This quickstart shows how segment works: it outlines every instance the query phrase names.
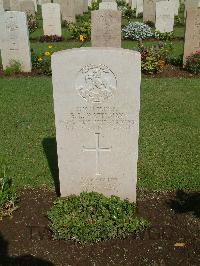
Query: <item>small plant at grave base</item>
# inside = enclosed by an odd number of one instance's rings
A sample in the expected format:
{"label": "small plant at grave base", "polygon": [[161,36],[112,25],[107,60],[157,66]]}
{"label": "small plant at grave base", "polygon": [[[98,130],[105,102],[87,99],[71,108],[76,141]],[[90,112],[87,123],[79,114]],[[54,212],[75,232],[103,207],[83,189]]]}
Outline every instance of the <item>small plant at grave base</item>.
{"label": "small plant at grave base", "polygon": [[185,67],[186,70],[191,73],[196,75],[199,74],[200,74],[200,50],[198,50],[191,55],[192,56],[187,57]]}
{"label": "small plant at grave base", "polygon": [[145,24],[152,28],[155,27],[155,23],[151,21],[146,21]]}
{"label": "small plant at grave base", "polygon": [[41,42],[60,42],[64,41],[64,37],[55,35],[48,36],[50,35],[43,35],[45,36],[41,36],[39,40]]}
{"label": "small plant at grave base", "polygon": [[12,60],[10,63],[10,65],[6,67],[5,71],[4,69],[4,74],[7,76],[9,76],[20,73],[21,71],[21,66],[20,62],[16,61],[17,60]]}
{"label": "small plant at grave base", "polygon": [[176,66],[181,67],[183,66],[183,54],[180,55],[176,57],[169,57],[169,62],[168,60],[169,64]]}
{"label": "small plant at grave base", "polygon": [[4,163],[0,162],[1,166],[0,179],[0,220],[5,216],[11,216],[13,212],[13,211],[17,209],[16,203],[17,199],[17,196],[15,191],[12,185],[12,179],[7,177],[6,176],[6,167],[2,164]]}
{"label": "small plant at grave base", "polygon": [[91,5],[89,9],[92,11],[93,10],[98,10],[99,8],[99,2],[100,4],[101,0],[92,0]]}
{"label": "small plant at grave base", "polygon": [[142,62],[141,66],[142,68],[142,72],[146,74],[154,74],[163,72],[164,69],[168,61],[169,56],[172,49],[172,48],[171,44],[161,43],[158,44],[151,47],[144,47],[144,46],[141,42],[138,49],[141,54],[141,58]]}
{"label": "small plant at grave base", "polygon": [[117,196],[105,197],[104,195],[94,192],[86,193],[88,192],[83,192],[78,196],[73,195],[67,198],[61,198],[55,201],[53,206],[48,213],[48,217],[50,221],[49,226],[53,233],[54,239],[73,240],[84,243],[89,242],[94,242],[119,237],[123,238],[129,234],[133,233],[137,233],[146,229],[151,224],[142,218],[135,217],[135,205],[125,200],[121,200]]}
{"label": "small plant at grave base", "polygon": [[164,41],[171,40],[174,38],[174,33],[172,32],[168,32],[162,33],[158,31],[155,31],[155,37],[156,39]]}
{"label": "small plant at grave base", "polygon": [[80,25],[76,23],[70,23],[68,27],[68,29],[70,33],[72,38],[78,40],[79,40],[80,36],[80,35],[84,36],[84,39],[90,40],[91,36],[91,23],[89,22],[84,22]]}
{"label": "small plant at grave base", "polygon": [[32,64],[33,70],[34,70],[39,74],[41,74],[49,76],[52,74],[51,67],[51,55],[52,55],[54,51],[54,47],[51,45],[49,45],[47,50],[45,52],[41,53],[35,53],[32,49],[31,52]]}
{"label": "small plant at grave base", "polygon": [[141,40],[148,39],[153,37],[153,34],[150,27],[147,25],[143,23],[137,22],[129,22],[128,26],[123,29],[122,31],[125,39],[136,40]]}
{"label": "small plant at grave base", "polygon": [[175,16],[175,20],[174,25],[177,26],[184,26],[185,25],[184,18],[182,18],[179,16]]}
{"label": "small plant at grave base", "polygon": [[35,32],[38,28],[38,24],[35,16],[31,15],[28,15],[27,18],[28,23],[28,27],[29,33],[31,33]]}

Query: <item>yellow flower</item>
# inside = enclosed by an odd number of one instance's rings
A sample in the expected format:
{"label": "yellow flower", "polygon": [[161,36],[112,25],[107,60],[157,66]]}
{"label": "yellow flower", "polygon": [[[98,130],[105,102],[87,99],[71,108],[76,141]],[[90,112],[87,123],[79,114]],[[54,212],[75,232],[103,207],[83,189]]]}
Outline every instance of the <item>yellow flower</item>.
{"label": "yellow flower", "polygon": [[38,61],[41,62],[43,60],[40,56],[40,58],[38,58]]}
{"label": "yellow flower", "polygon": [[45,56],[50,56],[51,55],[50,52],[46,51],[45,54]]}
{"label": "yellow flower", "polygon": [[54,47],[51,45],[48,46],[49,50],[50,49]]}
{"label": "yellow flower", "polygon": [[84,42],[82,41],[84,41],[84,36],[82,35],[80,35],[80,41]]}

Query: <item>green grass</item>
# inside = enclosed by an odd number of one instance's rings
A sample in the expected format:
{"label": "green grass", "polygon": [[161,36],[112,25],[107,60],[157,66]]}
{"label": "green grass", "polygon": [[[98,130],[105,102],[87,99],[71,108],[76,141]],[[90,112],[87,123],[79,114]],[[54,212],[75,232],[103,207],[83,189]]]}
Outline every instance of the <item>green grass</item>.
{"label": "green grass", "polygon": [[[167,190],[181,188],[198,190],[200,186],[200,104],[199,106],[200,92],[199,87],[200,79],[153,79],[147,78],[142,81],[140,132],[139,157],[138,169],[139,187],[144,188],[158,190]],[[55,154],[54,143],[55,134],[52,90],[51,79],[46,77],[34,78],[0,78],[0,119],[1,123],[0,128],[0,154],[6,161],[8,167],[7,174],[14,178],[14,182],[16,186],[32,186],[41,187],[41,185],[53,186],[54,183],[43,146],[46,142],[48,148],[54,149],[49,151],[49,155],[54,163],[53,167],[56,168],[56,163],[53,159]]]}

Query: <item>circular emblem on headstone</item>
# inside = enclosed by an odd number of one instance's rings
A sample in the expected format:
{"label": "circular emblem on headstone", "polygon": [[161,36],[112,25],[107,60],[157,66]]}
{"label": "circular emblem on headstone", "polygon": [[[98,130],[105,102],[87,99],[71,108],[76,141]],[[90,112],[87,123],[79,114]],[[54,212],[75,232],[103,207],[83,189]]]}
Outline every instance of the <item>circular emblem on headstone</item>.
{"label": "circular emblem on headstone", "polygon": [[95,103],[99,103],[103,102],[109,98],[113,95],[115,91],[117,86],[117,82],[116,78],[114,74],[107,66],[103,65],[87,65],[79,71],[76,82],[76,88],[79,94],[82,98],[88,102]]}

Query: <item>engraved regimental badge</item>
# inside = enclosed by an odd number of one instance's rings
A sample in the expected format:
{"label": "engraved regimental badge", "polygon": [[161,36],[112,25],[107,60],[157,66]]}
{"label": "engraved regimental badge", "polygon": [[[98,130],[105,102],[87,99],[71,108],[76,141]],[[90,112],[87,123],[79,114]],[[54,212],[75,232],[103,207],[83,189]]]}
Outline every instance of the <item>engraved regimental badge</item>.
{"label": "engraved regimental badge", "polygon": [[87,65],[79,71],[76,82],[75,87],[76,85],[76,89],[81,97],[88,102],[93,103],[102,103],[113,95],[117,87],[117,82],[116,78],[114,74],[107,66],[103,65]]}

